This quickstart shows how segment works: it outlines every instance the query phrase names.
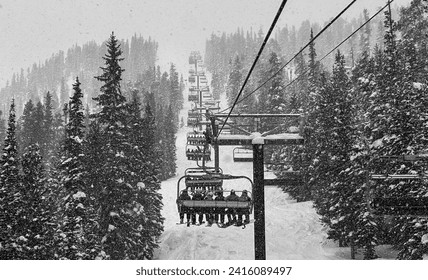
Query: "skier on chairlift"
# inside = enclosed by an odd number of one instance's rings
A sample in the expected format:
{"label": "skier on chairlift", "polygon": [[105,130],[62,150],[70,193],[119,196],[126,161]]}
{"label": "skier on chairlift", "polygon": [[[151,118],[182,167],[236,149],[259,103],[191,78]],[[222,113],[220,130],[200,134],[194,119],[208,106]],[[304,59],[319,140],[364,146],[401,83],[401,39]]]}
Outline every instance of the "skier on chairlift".
{"label": "skier on chairlift", "polygon": [[[250,221],[248,210],[249,209],[239,209],[237,212],[238,216],[238,220],[237,225],[242,225],[242,218],[244,214],[245,216],[244,224],[248,224]],[[251,200],[251,199],[248,195],[248,194],[247,190],[243,190],[241,195],[238,200],[239,201],[246,202],[250,202]]]}
{"label": "skier on chairlift", "polygon": [[[205,219],[208,223],[209,226],[211,226],[213,222],[213,208],[206,208],[205,213]],[[215,200],[213,198],[213,193],[209,191],[205,198],[205,200],[211,201]]]}
{"label": "skier on chairlift", "polygon": [[[199,225],[203,223],[203,215],[202,210],[200,207],[196,207],[193,209],[192,218],[192,224],[196,224],[196,214],[198,214],[198,219]],[[194,194],[192,200],[204,200],[204,196],[201,189],[197,189]]]}
{"label": "skier on chairlift", "polygon": [[[182,207],[182,212],[179,213],[180,220],[180,224],[183,224],[184,215],[186,212],[187,224],[189,224],[191,220],[191,218],[190,211],[192,210],[187,207],[183,206]],[[189,195],[187,190],[183,190],[180,195],[179,198],[179,200],[191,200],[191,198]]]}
{"label": "skier on chairlift", "polygon": [[[232,208],[228,208],[226,212],[227,214],[228,220],[228,224],[230,225],[236,223],[236,209]],[[236,194],[234,190],[233,189],[230,191],[230,195],[225,198],[226,201],[238,201],[239,199],[239,198]]]}
{"label": "skier on chairlift", "polygon": [[[221,226],[224,224],[225,217],[224,210],[223,208],[218,208],[214,209],[215,213],[214,217],[215,223]],[[224,201],[225,199],[225,197],[223,195],[223,191],[219,190],[216,193],[215,201]],[[220,225],[219,223],[220,221]]]}

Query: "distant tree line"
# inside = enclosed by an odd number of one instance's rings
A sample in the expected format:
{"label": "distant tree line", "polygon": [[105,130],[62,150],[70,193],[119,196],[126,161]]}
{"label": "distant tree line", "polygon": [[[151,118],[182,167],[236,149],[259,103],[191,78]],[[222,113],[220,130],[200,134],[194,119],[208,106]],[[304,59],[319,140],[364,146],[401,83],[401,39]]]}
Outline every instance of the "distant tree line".
{"label": "distant tree line", "polygon": [[[25,70],[23,69],[18,73],[15,72],[4,88],[0,89],[2,109],[9,106],[9,101],[14,98],[18,117],[21,115],[26,101],[31,99],[36,105],[38,101],[42,101],[44,95],[48,90],[52,96],[52,105],[54,110],[59,109],[65,103],[67,103],[72,91],[71,84],[73,83],[74,77],[78,76],[82,85],[82,90],[86,93],[84,97],[84,103],[89,105],[92,108],[95,104],[92,98],[97,96],[101,83],[92,77],[102,74],[98,66],[103,64],[102,55],[107,52],[105,44],[101,44],[91,41],[80,46],[76,45],[68,49],[66,52],[60,51],[54,54],[43,62],[35,63],[30,67]],[[135,35],[129,40],[122,40],[120,41],[124,59],[123,66],[126,70],[123,75],[123,83],[131,81],[136,81],[146,69],[155,67],[157,56],[158,43],[150,38],[144,38],[140,35]]]}

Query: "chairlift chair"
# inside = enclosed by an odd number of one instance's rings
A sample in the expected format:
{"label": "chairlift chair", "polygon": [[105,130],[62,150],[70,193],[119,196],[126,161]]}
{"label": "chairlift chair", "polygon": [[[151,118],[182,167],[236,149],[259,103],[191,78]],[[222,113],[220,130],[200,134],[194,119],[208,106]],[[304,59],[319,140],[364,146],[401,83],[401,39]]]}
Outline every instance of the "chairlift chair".
{"label": "chairlift chair", "polygon": [[[426,166],[428,158],[426,155],[402,155],[398,156],[383,156],[378,159],[384,162],[382,166],[386,167],[385,172],[375,173],[370,173],[369,176],[370,179],[368,201],[368,207],[374,215],[408,216],[428,216],[428,197],[414,196],[409,195],[400,197],[384,194],[379,197],[376,193],[380,186],[386,184],[390,186],[393,184],[401,185],[416,184],[424,187],[428,186],[428,175],[426,171]],[[405,163],[409,164],[409,170],[414,169],[416,170],[405,174],[401,174],[387,170],[393,166],[402,165]],[[419,163],[416,167],[415,163]]]}
{"label": "chairlift chair", "polygon": [[219,176],[223,173],[220,168],[217,173],[214,168],[210,167],[199,167],[195,168],[189,168],[185,170],[185,182],[186,188],[193,193],[196,189],[200,189],[206,191],[214,191],[222,189],[223,181]]}
{"label": "chairlift chair", "polygon": [[199,102],[199,93],[198,95],[197,91],[189,91],[188,97],[188,101],[193,102]]}
{"label": "chairlift chair", "polygon": [[203,161],[201,160],[207,161],[211,161],[211,149],[209,145],[205,146],[197,145],[191,145],[187,144],[186,147],[186,155],[188,159],[188,160],[197,161]]}
{"label": "chairlift chair", "polygon": [[190,127],[194,126],[198,124],[198,117],[188,117],[187,120],[187,126]]}
{"label": "chairlift chair", "polygon": [[188,110],[188,118],[196,118],[200,116],[200,112],[193,110]]}
{"label": "chairlift chair", "polygon": [[[212,214],[225,214],[225,209],[234,210],[243,214],[252,214],[253,206],[253,199],[252,195],[253,183],[247,176],[236,176],[221,174],[206,174],[201,176],[205,176],[206,181],[210,181],[210,185],[214,181],[213,179],[224,181],[225,180],[246,179],[249,181],[250,185],[247,190],[248,196],[252,199],[249,201],[227,201],[205,200],[180,200],[180,194],[185,190],[193,194],[196,190],[200,190],[203,192],[214,191],[206,188],[205,189],[203,183],[200,188],[188,183],[198,181],[189,179],[193,175],[187,175],[183,176],[178,180],[177,187],[177,201],[178,213],[189,214],[195,213],[193,209],[197,208],[198,210],[209,209]],[[231,190],[225,190],[220,187],[216,190],[223,192],[224,197],[227,197]],[[185,188],[182,188],[180,184],[183,179],[187,179]],[[236,195],[244,191],[235,190]],[[193,184],[202,183],[202,179],[201,181]]]}
{"label": "chairlift chair", "polygon": [[202,146],[206,144],[206,139],[204,134],[200,132],[192,131],[194,132],[188,132],[187,135],[187,144],[192,145],[198,145]]}
{"label": "chairlift chair", "polygon": [[253,160],[253,150],[245,147],[237,147],[233,149],[233,161],[236,162],[252,162]]}

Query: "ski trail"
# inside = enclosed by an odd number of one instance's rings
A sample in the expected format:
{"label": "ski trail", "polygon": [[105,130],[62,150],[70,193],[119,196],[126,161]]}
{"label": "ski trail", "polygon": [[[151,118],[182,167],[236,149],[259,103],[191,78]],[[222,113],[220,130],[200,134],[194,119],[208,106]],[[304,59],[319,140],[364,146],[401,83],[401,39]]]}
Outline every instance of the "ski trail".
{"label": "ski trail", "polygon": [[[211,227],[192,225],[188,228],[185,224],[177,225],[179,219],[176,202],[177,194],[177,183],[180,177],[184,175],[186,168],[196,167],[196,162],[187,160],[185,153],[186,141],[186,133],[193,130],[185,126],[178,130],[176,143],[177,151],[177,176],[162,182],[160,192],[163,197],[163,207],[162,214],[165,219],[164,226],[164,231],[159,240],[159,248],[155,250],[154,259],[167,260],[232,260],[236,259],[243,260],[254,260],[254,223],[248,224],[246,228],[231,226],[227,228],[219,228],[215,224]],[[326,242],[326,233],[320,222],[311,202],[297,203],[279,188],[275,187],[266,187],[265,192],[266,249],[267,259],[275,259],[279,260],[292,259],[301,260],[308,259],[317,260],[338,258],[331,249],[322,247]],[[252,179],[252,162],[233,162],[233,146],[221,146],[220,151],[220,166],[225,174],[240,175],[246,176]],[[225,181],[223,188],[241,190],[250,188],[249,183],[243,179],[231,181]],[[185,102],[185,105],[180,115],[187,124],[187,112],[191,107],[189,102]],[[187,100],[187,90],[183,96]],[[214,165],[210,161],[208,165]]]}

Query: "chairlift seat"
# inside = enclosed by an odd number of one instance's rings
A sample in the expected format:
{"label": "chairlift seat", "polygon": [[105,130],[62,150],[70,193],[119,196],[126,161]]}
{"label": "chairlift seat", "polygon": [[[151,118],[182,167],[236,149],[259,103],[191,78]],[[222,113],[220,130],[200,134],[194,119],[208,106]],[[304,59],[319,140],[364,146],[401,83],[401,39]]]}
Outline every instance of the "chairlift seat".
{"label": "chairlift seat", "polygon": [[253,160],[253,150],[245,148],[239,147],[233,149],[233,161],[236,162],[252,162]]}
{"label": "chairlift seat", "polygon": [[428,178],[426,175],[416,174],[373,174],[369,177],[373,180],[415,180],[426,179]]}
{"label": "chairlift seat", "polygon": [[243,209],[248,208],[248,210],[251,206],[251,202],[249,201],[245,202],[241,201],[225,201],[205,200],[182,200],[178,202],[187,207],[209,208],[239,208]]}

